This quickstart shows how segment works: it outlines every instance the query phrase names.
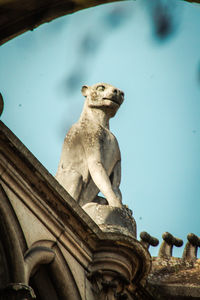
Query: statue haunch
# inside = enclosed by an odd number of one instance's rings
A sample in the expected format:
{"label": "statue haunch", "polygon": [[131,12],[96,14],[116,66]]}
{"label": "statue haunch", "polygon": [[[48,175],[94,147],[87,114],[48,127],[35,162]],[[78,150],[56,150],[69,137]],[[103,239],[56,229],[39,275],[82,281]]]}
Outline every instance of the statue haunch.
{"label": "statue haunch", "polygon": [[[118,89],[108,84],[102,83],[89,86],[82,86],[82,93],[86,98],[82,113],[78,122],[73,125],[66,136],[63,147],[60,161],[56,177],[59,182],[78,203],[82,206],[90,202],[96,202],[100,204],[108,204],[115,207],[122,207],[121,193],[119,188],[121,177],[121,158],[118,143],[115,137],[109,130],[109,119],[114,116],[124,99],[124,93]],[[97,196],[100,190],[105,198]]]}

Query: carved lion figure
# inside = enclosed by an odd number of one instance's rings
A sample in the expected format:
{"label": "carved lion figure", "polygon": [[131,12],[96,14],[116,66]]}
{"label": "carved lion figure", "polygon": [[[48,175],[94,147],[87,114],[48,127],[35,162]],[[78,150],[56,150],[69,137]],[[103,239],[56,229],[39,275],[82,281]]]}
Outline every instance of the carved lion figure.
{"label": "carved lion figure", "polygon": [[[122,207],[122,199],[119,187],[121,178],[121,156],[117,140],[109,129],[109,119],[114,116],[124,100],[124,93],[118,89],[109,84],[103,83],[99,83],[91,86],[82,86],[82,95],[86,98],[83,110],[80,117],[79,121],[72,126],[65,138],[62,150],[61,157],[56,177],[59,182],[78,203],[82,206],[90,202],[96,202],[100,204],[108,204],[115,207]],[[105,198],[97,196],[100,190]]]}

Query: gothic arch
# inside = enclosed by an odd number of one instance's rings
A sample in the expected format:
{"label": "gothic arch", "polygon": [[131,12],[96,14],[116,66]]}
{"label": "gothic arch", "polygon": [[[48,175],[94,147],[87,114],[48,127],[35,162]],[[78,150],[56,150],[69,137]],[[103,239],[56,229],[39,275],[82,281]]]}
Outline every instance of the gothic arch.
{"label": "gothic arch", "polygon": [[50,241],[38,241],[29,249],[25,255],[26,274],[26,284],[28,284],[35,290],[38,300],[49,300],[49,293],[52,300],[81,300],[81,297],[73,275],[58,246],[54,242]]}

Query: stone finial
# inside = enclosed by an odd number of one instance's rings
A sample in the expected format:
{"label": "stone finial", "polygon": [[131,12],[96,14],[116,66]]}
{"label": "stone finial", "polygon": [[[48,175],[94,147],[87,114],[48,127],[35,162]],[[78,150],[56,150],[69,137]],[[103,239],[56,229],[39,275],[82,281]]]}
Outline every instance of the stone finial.
{"label": "stone finial", "polygon": [[191,233],[187,235],[188,242],[186,243],[183,254],[183,259],[186,260],[193,260],[197,259],[197,251],[199,246],[200,248],[200,238],[194,234],[192,233]]}
{"label": "stone finial", "polygon": [[162,244],[161,244],[158,256],[160,257],[169,258],[173,255],[172,254],[173,246],[180,247],[183,245],[183,240],[175,237],[171,234],[168,232],[164,232],[162,236],[163,240]]}
{"label": "stone finial", "polygon": [[147,233],[147,232],[144,231],[140,233],[140,239],[142,240],[140,240],[144,247],[148,249],[149,249],[150,246],[153,246],[154,247],[158,245],[159,244],[159,240],[156,238]]}

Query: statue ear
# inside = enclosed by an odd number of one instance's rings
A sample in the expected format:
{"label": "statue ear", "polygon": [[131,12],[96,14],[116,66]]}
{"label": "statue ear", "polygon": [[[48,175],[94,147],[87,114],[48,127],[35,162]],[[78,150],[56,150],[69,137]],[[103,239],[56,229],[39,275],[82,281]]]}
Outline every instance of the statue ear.
{"label": "statue ear", "polygon": [[84,87],[83,85],[81,91],[83,96],[86,97],[88,92],[88,86],[84,85]]}

